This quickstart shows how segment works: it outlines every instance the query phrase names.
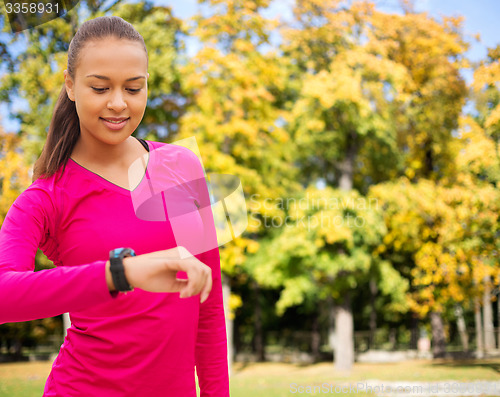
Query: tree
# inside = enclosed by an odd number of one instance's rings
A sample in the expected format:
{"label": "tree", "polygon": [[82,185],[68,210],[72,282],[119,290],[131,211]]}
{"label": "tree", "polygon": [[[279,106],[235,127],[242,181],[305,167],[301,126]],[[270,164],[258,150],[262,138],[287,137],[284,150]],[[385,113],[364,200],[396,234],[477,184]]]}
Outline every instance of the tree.
{"label": "tree", "polygon": [[[260,284],[269,288],[280,288],[280,297],[276,305],[277,315],[282,315],[288,308],[300,305],[311,309],[333,298],[337,306],[343,305],[347,294],[352,301],[357,289],[367,285],[371,279],[375,278],[381,295],[390,298],[382,309],[389,313],[404,313],[407,309],[405,294],[409,284],[393,268],[389,262],[381,260],[374,251],[381,243],[386,229],[379,211],[367,203],[366,199],[353,190],[347,192],[327,187],[321,190],[311,186],[302,193],[277,205],[285,210],[282,227],[273,229],[271,237],[262,241],[259,251],[247,259],[247,266],[253,268],[252,272]],[[342,354],[339,343],[346,343],[339,333],[345,329],[337,328],[335,355]],[[336,356],[336,368],[347,371],[350,367],[342,367],[341,362]],[[346,318],[345,310],[340,309],[337,320]],[[349,363],[355,359],[351,355]],[[355,351],[351,344],[350,350]],[[353,343],[351,337],[348,343]]]}
{"label": "tree", "polygon": [[[463,62],[462,55],[467,48],[461,37],[459,19],[446,19],[441,23],[425,15],[407,11],[405,15],[387,14],[376,11],[373,3],[366,1],[341,2],[337,0],[302,0],[295,3],[293,23],[281,29],[284,40],[281,46],[290,83],[288,87],[290,115],[287,128],[300,149],[297,164],[301,171],[303,183],[307,185],[318,181],[348,191],[353,187],[366,194],[370,185],[407,174],[412,178],[422,176],[438,179],[449,173],[449,161],[453,153],[449,147],[466,94],[465,85],[458,71]],[[342,352],[338,357],[352,357],[352,352]],[[351,346],[346,337],[341,346]],[[341,326],[351,321],[335,322]],[[350,367],[345,362],[342,367]]]}
{"label": "tree", "polygon": [[[495,254],[498,244],[498,231],[499,197],[498,190],[487,184],[478,185],[467,174],[460,174],[453,185],[449,186],[422,179],[412,185],[408,179],[403,178],[398,182],[379,184],[371,189],[371,194],[379,199],[383,207],[388,231],[383,243],[379,248],[380,253],[385,252],[384,259],[397,261],[397,257],[406,258],[403,262],[412,261],[414,265],[406,268],[398,267],[402,273],[411,279],[412,290],[409,299],[412,309],[423,317],[430,313],[437,327],[432,339],[442,341],[444,335],[437,333],[442,327],[438,316],[458,303],[467,307],[471,307],[470,297],[478,297],[488,285],[483,282],[487,278],[498,279],[498,270],[495,266]],[[442,345],[436,352],[437,356],[444,354]]]}
{"label": "tree", "polygon": [[0,201],[0,224],[2,223],[11,205],[20,193],[30,185],[30,170],[23,157],[22,152],[19,148],[19,138],[14,134],[5,133],[0,126],[0,184],[1,188]]}
{"label": "tree", "polygon": [[494,146],[494,152],[488,149],[489,156],[487,161],[484,161],[484,169],[475,171],[482,171],[478,176],[489,180],[494,183],[498,183],[500,179],[500,91],[498,84],[500,73],[500,44],[495,48],[488,49],[487,59],[480,62],[480,64],[474,72],[474,79],[472,85],[472,98],[478,112],[474,119],[477,128],[481,128],[483,131],[478,133],[486,138],[486,140],[492,142]]}
{"label": "tree", "polygon": [[397,103],[395,123],[397,127],[397,146],[405,153],[403,166],[405,175],[413,181],[421,177],[437,181],[455,173],[454,166],[453,133],[458,127],[459,118],[467,96],[467,88],[464,80],[460,74],[460,69],[470,65],[464,55],[468,48],[462,29],[463,17],[444,17],[439,21],[431,17],[426,13],[416,13],[407,2],[404,15],[393,15],[380,13],[373,19],[375,26],[374,33],[380,41],[385,42],[384,50],[387,57],[392,61],[403,66],[407,72],[408,81],[403,87],[403,97],[406,101]]}
{"label": "tree", "polygon": [[[181,67],[182,89],[186,96],[186,111],[181,120],[179,132],[170,138],[174,140],[195,136],[200,147],[204,165],[208,173],[232,174],[241,179],[244,193],[252,202],[261,204],[269,200],[287,195],[290,190],[298,189],[292,165],[294,148],[287,133],[282,127],[284,116],[277,93],[283,90],[285,76],[279,66],[279,60],[273,52],[264,53],[261,48],[268,43],[273,23],[258,13],[269,5],[269,0],[253,1],[232,0],[225,2],[207,0],[200,3],[204,6],[201,14],[194,17],[189,31],[202,44],[198,52]],[[225,245],[220,251],[224,285],[227,291],[231,282],[248,279],[258,301],[259,287],[252,272],[245,266],[245,257],[258,249],[257,238],[268,232],[260,225],[250,221],[246,234]],[[260,357],[264,356],[260,327],[260,312],[256,309],[255,318],[258,353]],[[249,215],[253,220],[257,215],[250,206]],[[228,320],[226,328],[231,329],[233,325]]]}
{"label": "tree", "polygon": [[[500,154],[499,150],[500,130],[500,90],[497,83],[500,72],[500,46],[488,50],[487,58],[481,61],[474,72],[474,79],[471,85],[470,93],[471,100],[475,107],[475,112],[464,116],[461,121],[461,133],[464,144],[458,162],[461,171],[471,177],[475,184],[482,185],[487,183],[498,188],[500,181]],[[496,347],[493,332],[493,317],[490,292],[493,285],[499,285],[500,281],[495,277],[494,264],[483,273],[483,328],[484,336],[478,336],[477,340],[485,340],[478,348],[482,351],[483,347],[487,353]],[[498,247],[500,238],[497,224],[492,225],[493,233],[486,236],[487,247]]]}
{"label": "tree", "polygon": [[[0,129],[0,226],[3,221],[11,205],[21,192],[29,186],[31,179],[31,170],[29,165],[27,165],[22,151],[20,148],[20,138],[15,134],[9,134]],[[8,323],[0,325],[0,339],[5,342],[14,360],[18,360],[22,358],[22,347],[27,344],[38,342],[43,340],[50,334],[58,333],[60,326],[60,321],[56,318],[17,323]],[[51,267],[51,262],[47,260],[39,250],[36,257],[35,269],[38,270],[45,268]]]}

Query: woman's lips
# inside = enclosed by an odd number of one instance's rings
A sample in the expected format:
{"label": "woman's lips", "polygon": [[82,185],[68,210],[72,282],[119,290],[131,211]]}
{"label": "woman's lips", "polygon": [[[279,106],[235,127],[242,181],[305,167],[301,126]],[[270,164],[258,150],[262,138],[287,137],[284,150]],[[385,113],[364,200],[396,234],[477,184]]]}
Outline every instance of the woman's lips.
{"label": "woman's lips", "polygon": [[119,130],[123,128],[127,123],[129,119],[129,118],[122,120],[124,121],[118,122],[112,122],[107,120],[103,118],[100,118],[106,126],[110,129],[115,130]]}

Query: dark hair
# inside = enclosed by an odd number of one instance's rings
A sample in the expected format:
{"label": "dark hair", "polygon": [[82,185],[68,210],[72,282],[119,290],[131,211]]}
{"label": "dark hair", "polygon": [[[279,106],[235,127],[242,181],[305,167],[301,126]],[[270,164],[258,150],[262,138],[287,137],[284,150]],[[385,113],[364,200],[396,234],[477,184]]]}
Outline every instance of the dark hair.
{"label": "dark hair", "polygon": [[[47,178],[55,174],[61,165],[66,165],[80,134],[80,125],[75,103],[69,99],[64,84],[55,105],[46,141],[39,159],[34,163],[33,182],[40,177]],[[139,42],[143,46],[147,57],[147,50],[143,38],[130,23],[117,16],[101,16],[83,23],[69,44],[67,67],[69,76],[74,80],[75,74],[79,59],[80,52],[88,42],[111,37]]]}

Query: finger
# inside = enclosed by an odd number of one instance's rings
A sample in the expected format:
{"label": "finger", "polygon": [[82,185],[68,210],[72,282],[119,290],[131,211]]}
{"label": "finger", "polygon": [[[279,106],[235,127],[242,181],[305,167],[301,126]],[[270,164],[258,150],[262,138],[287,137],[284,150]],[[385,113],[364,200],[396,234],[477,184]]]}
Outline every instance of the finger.
{"label": "finger", "polygon": [[188,272],[188,281],[187,285],[183,291],[183,293],[186,297],[191,296],[193,296],[199,293],[201,289],[201,286],[199,280],[200,276],[194,269],[190,269]]}
{"label": "finger", "polygon": [[196,293],[190,285],[191,282],[187,280],[186,279],[187,283],[180,291],[180,298],[187,298],[197,294]]}
{"label": "finger", "polygon": [[182,269],[186,272],[187,278],[187,283],[181,292],[181,298],[188,297],[195,295],[199,292],[197,285],[199,276],[197,273],[196,268],[192,266],[188,266],[188,265],[184,263]]}
{"label": "finger", "polygon": [[212,288],[212,278],[210,273],[207,277],[207,279],[200,295],[200,301],[201,303],[205,302],[208,298]]}
{"label": "finger", "polygon": [[172,283],[169,287],[169,292],[178,292],[182,291],[185,287],[187,283],[187,280],[185,279],[176,279],[176,280],[172,282]]}
{"label": "finger", "polygon": [[196,261],[191,268],[191,270],[188,274],[189,279],[192,281],[191,288],[191,294],[194,295],[200,294],[203,290],[209,278],[211,279],[211,272],[209,268],[200,261]]}

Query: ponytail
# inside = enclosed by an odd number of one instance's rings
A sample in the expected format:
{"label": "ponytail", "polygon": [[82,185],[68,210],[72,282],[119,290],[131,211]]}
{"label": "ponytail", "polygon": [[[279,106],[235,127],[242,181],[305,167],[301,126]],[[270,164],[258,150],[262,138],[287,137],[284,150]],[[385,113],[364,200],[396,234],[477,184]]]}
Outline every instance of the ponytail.
{"label": "ponytail", "polygon": [[53,116],[50,124],[46,142],[39,158],[34,164],[33,177],[33,182],[40,177],[44,178],[48,178],[55,174],[61,165],[66,165],[80,134],[80,128],[78,115],[76,109],[75,102],[71,101],[68,96],[66,90],[65,85],[63,85],[54,109]]}

